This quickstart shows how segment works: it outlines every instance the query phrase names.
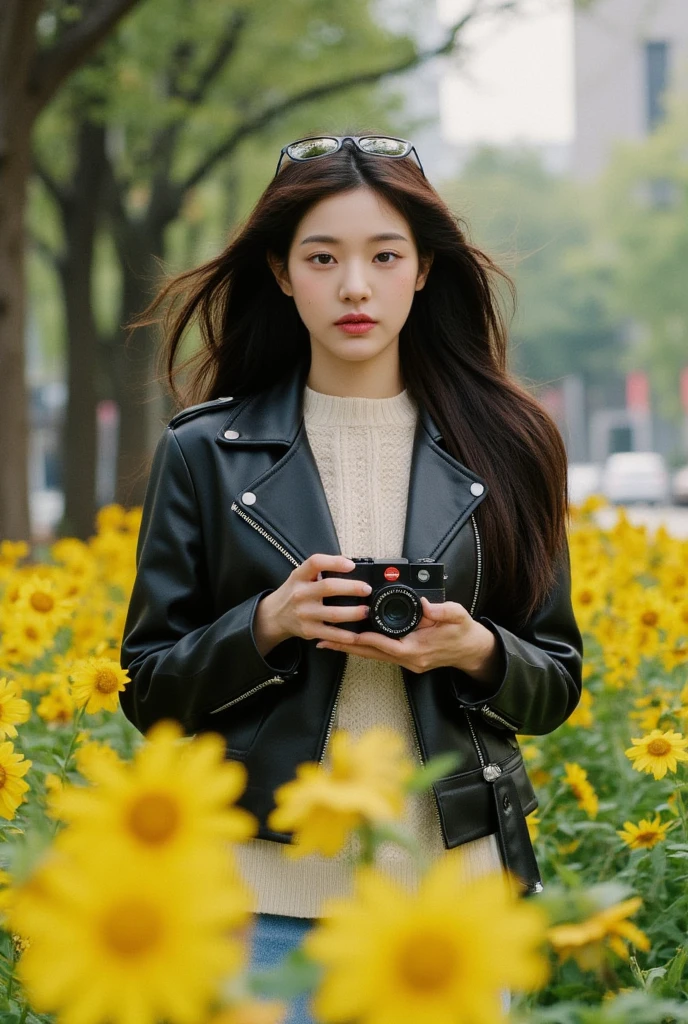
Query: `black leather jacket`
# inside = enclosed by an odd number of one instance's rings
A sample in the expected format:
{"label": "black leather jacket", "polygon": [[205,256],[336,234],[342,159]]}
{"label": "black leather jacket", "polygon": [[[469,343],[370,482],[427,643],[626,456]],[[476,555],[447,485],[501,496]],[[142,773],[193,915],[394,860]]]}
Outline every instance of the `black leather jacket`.
{"label": "black leather jacket", "polygon": [[[331,732],[347,655],[292,636],[262,657],[255,644],[252,625],[259,600],[282,584],[290,572],[312,553],[340,554],[337,535],[302,419],[303,375],[297,371],[277,385],[246,399],[220,398],[181,410],[165,428],[156,449],[147,488],[137,549],[137,571],[124,628],[120,660],[132,681],[119,696],[125,715],[142,733],[164,716],[179,719],[188,735],[212,729],[226,738],[228,756],[246,763],[249,781],[240,803],[259,818],[259,837],[287,843],[291,837],[266,825],[276,787],[293,778],[299,762],[321,761]],[[485,481],[448,454],[433,419],[421,404],[414,443],[402,555],[410,560],[432,557],[445,563],[446,599],[460,603],[496,635],[506,667],[499,685],[489,686],[450,666],[419,673],[401,670],[422,761],[444,751],[457,751],[461,759],[456,771],[432,787],[446,848],[497,832],[503,863],[523,881],[525,893],[539,891],[541,884],[524,817],[538,805],[514,733],[546,734],[562,724],[580,701],[583,643],[571,606],[569,551],[559,565],[556,586],[546,602],[521,631],[511,631],[496,613],[481,615],[481,540],[473,512],[489,493]]]}

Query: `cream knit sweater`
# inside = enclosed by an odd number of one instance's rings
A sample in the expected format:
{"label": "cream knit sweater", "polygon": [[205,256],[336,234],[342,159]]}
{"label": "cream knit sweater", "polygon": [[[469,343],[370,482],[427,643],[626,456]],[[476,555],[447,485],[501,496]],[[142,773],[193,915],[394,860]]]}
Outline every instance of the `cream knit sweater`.
{"label": "cream knit sweater", "polygon": [[[318,467],[342,551],[346,556],[401,557],[411,460],[417,410],[406,390],[391,398],[377,399],[332,396],[304,387],[304,415],[307,434]],[[237,849],[239,870],[257,897],[256,912],[315,918],[321,916],[321,903],[326,897],[347,895],[351,893],[353,841],[334,859],[312,854],[296,861],[285,858],[281,844],[255,838]],[[398,730],[404,738],[408,756],[417,761],[413,728],[404,695],[403,679],[400,666],[349,654],[334,726],[357,736],[375,724],[385,724]],[[404,824],[416,837],[431,860],[445,852],[433,793],[423,793],[409,799]],[[469,842],[450,852],[452,856],[466,855],[466,870],[473,875],[501,866],[495,835]],[[417,888],[418,873],[411,855],[390,843],[379,848],[378,866],[409,889]]]}

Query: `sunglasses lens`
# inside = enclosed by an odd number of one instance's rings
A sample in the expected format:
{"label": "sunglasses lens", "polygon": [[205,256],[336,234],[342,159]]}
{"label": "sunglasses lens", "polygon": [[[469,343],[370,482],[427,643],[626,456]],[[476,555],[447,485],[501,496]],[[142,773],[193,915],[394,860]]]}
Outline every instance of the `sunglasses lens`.
{"label": "sunglasses lens", "polygon": [[377,155],[383,155],[400,156],[405,154],[409,149],[409,143],[405,141],[386,137],[366,137],[360,139],[360,147],[366,152]]}
{"label": "sunglasses lens", "polygon": [[286,151],[290,158],[304,160],[315,157],[322,156],[335,152],[338,146],[337,139],[329,137],[324,137],[298,141],[288,146]]}

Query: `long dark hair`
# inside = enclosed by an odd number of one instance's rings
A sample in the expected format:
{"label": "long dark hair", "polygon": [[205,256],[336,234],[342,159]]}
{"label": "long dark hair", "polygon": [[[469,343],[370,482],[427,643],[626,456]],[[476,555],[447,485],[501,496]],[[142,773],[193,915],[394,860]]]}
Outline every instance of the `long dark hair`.
{"label": "long dark hair", "polygon": [[[522,624],[546,599],[554,581],[555,562],[565,549],[568,512],[567,454],[560,432],[548,412],[507,370],[508,333],[498,283],[504,282],[515,304],[514,282],[490,257],[468,241],[468,229],[422,175],[414,159],[388,159],[365,154],[347,142],[338,153],[309,162],[288,162],[261,195],[249,216],[220,255],[198,267],[169,278],[132,328],[161,322],[164,337],[158,363],[180,408],[228,394],[242,396],[267,388],[299,365],[306,371],[310,363],[310,339],[292,298],[281,291],[266,258],[270,251],[285,263],[296,227],[311,206],[326,197],[363,186],[374,189],[405,217],[411,228],[421,261],[432,253],[433,261],[424,288],[415,293],[410,313],[399,335],[401,375],[412,398],[425,404],[443,434],[447,452],[488,481],[489,493],[475,511],[482,531],[484,563],[483,606],[487,615],[493,598],[504,615]],[[202,344],[191,356],[175,366],[180,342],[191,324],[198,324]],[[175,386],[178,375],[185,375],[182,391]],[[163,303],[164,315],[154,316]]]}

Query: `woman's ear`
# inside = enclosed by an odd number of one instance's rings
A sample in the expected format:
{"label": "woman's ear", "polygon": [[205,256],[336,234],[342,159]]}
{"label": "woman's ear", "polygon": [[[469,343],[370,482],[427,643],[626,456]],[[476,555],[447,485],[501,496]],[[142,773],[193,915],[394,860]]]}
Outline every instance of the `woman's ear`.
{"label": "woman's ear", "polygon": [[420,260],[420,268],[417,276],[417,280],[415,290],[419,290],[423,288],[425,284],[434,259],[434,254],[431,253]]}
{"label": "woman's ear", "polygon": [[292,296],[292,291],[286,266],[274,253],[268,252],[266,257],[269,265],[274,275],[281,290],[287,295]]}

